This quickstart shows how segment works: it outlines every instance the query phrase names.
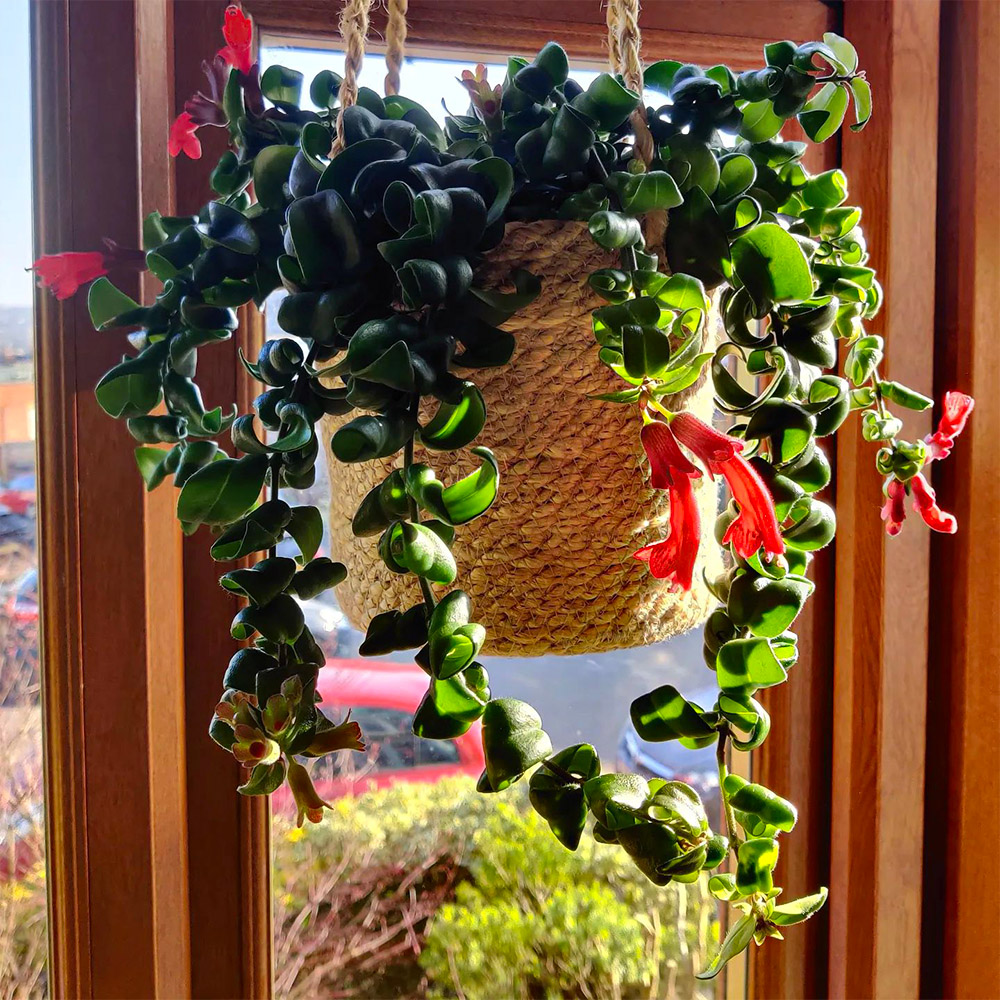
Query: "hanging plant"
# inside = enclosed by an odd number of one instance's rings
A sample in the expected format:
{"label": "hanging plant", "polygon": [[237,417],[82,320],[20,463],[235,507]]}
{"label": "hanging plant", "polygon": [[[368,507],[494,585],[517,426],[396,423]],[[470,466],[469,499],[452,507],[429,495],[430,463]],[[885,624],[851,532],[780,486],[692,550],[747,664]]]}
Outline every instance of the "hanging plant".
{"label": "hanging plant", "polygon": [[[797,809],[777,792],[727,772],[727,751],[758,748],[772,724],[755,693],[785,681],[798,655],[793,625],[814,587],[807,575],[813,553],[834,540],[835,511],[817,496],[831,478],[822,442],[856,409],[885,485],[882,517],[890,535],[900,531],[908,502],[934,531],[955,531],[922,472],[948,455],[974,404],[965,394],[947,393],[939,431],[922,441],[905,441],[897,410],[930,408],[932,400],[879,374],[883,341],[865,330],[882,298],[842,170],[811,175],[801,163],[806,146],[779,136],[792,119],[817,143],[835,136],[852,104],[855,131],[871,114],[871,92],[847,39],[767,44],[761,69],[740,73],[661,60],[641,70],[635,2],[609,5],[612,72],[579,86],[562,47],[550,42],[533,59],[509,58],[505,80],[493,84],[482,66],[461,76],[471,105],[440,127],[426,109],[397,93],[403,21],[394,7],[385,98],[356,85],[367,24],[367,0],[349,0],[341,25],[348,49],[344,79],[327,70],[312,79],[305,111],[299,72],[252,63],[252,23],[236,5],[226,9],[223,47],[169,132],[170,153],[200,157],[200,128],[226,127],[232,145],[211,173],[215,197],[194,217],[147,216],[142,254],[108,243],[108,251],[43,256],[34,269],[60,299],[87,283],[95,329],[128,328],[131,350],[95,387],[100,407],[127,423],[148,490],[172,480],[183,531],[210,528],[212,557],[223,563],[258,560],[223,574],[220,584],[244,601],[230,628],[242,645],[229,662],[209,732],[247,768],[241,794],[269,794],[288,781],[302,821],[320,821],[324,807],[302,762],[342,749],[364,749],[356,722],[332,723],[317,703],[316,676],[325,661],[297,603],[340,585],[343,603],[367,620],[364,656],[412,649],[429,682],[413,724],[418,737],[451,740],[481,719],[486,766],[478,789],[497,794],[529,773],[530,802],[570,851],[589,825],[596,840],[619,845],[654,883],[689,882],[733,859],[730,872],[710,876],[711,891],[742,911],[703,977],[712,978],[731,957],[817,912],[827,891],[782,903],[774,880],[780,835],[794,829]],[[613,648],[650,640],[705,619],[704,657],[720,688],[714,705],[694,705],[668,683],[635,699],[630,716],[641,739],[716,747],[726,829],[713,833],[699,796],[687,784],[605,772],[591,744],[554,749],[537,713],[521,700],[493,697],[480,652],[492,648]],[[277,338],[243,366],[264,387],[249,413],[206,403],[195,380],[199,349],[232,337],[239,307],[282,289]],[[333,461],[343,563],[317,556],[323,519],[316,507],[288,505],[281,490],[310,486],[321,450]],[[104,274],[136,265],[150,270],[163,289],[145,306],[122,294]],[[542,606],[523,596],[537,577],[548,596]],[[724,481],[732,499],[716,517],[716,483]],[[275,555],[286,535],[299,547],[296,559]],[[660,107],[641,107],[642,87],[663,96]],[[712,404],[730,418],[724,433],[712,423]],[[486,539],[465,562],[463,537]],[[520,394],[497,430],[495,414]],[[539,405],[550,382],[559,403]],[[508,467],[518,487],[504,497]]]}

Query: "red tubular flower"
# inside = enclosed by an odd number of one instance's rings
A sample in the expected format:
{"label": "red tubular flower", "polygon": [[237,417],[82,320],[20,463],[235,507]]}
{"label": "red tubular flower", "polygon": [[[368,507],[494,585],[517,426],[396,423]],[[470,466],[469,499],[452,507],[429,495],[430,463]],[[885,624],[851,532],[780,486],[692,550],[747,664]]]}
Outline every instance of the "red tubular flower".
{"label": "red tubular flower", "polygon": [[31,269],[37,274],[40,286],[51,290],[57,299],[64,300],[72,296],[82,286],[116,269],[131,270],[142,270],[145,266],[145,255],[142,251],[120,247],[115,241],[105,238],[103,242],[105,246],[105,251],[71,252],[44,255],[34,262]]}
{"label": "red tubular flower", "polygon": [[958,391],[950,391],[945,394],[942,415],[936,432],[924,439],[928,447],[928,456],[927,461],[940,460],[948,457],[954,445],[955,438],[962,432],[975,405],[972,397]]}
{"label": "red tubular flower", "polygon": [[919,514],[930,529],[940,532],[951,534],[957,532],[957,520],[952,514],[942,511],[937,504],[935,492],[921,474],[917,474],[910,482],[910,487],[914,510]]}
{"label": "red tubular flower", "polygon": [[252,19],[244,13],[239,5],[231,4],[226,8],[223,34],[227,44],[217,53],[231,66],[244,73],[249,73],[252,65],[251,50],[253,31]]}
{"label": "red tubular flower", "polygon": [[700,539],[700,512],[695,498],[690,475],[684,474],[675,477],[674,481],[669,483],[669,534],[666,539],[646,546],[634,553],[634,558],[647,563],[654,578],[670,580],[671,585],[690,592]]}
{"label": "red tubular flower", "polygon": [[716,430],[689,413],[680,413],[672,420],[671,429],[679,442],[688,447],[705,464],[712,475],[723,474],[740,509],[739,515],[729,527],[723,540],[724,544],[732,543],[737,554],[743,558],[749,558],[762,546],[768,555],[782,555],[785,550],[771,496],[759,475],[742,456],[743,443]]}
{"label": "red tubular flower", "polygon": [[51,290],[56,299],[64,300],[74,295],[80,286],[108,273],[108,269],[104,254],[96,252],[70,252],[58,254],[44,255],[34,262],[32,267],[38,278],[40,286]]}
{"label": "red tubular flower", "polygon": [[718,431],[689,413],[681,412],[674,417],[670,425],[671,430],[678,440],[691,450],[696,456],[708,466],[728,461],[744,449],[743,442]]}
{"label": "red tubular flower", "polygon": [[881,510],[881,517],[885,524],[886,533],[891,536],[897,535],[900,531],[906,515],[905,504],[906,489],[904,484],[896,479],[891,479],[885,489],[887,498]]}
{"label": "red tubular flower", "polygon": [[189,112],[182,112],[171,125],[168,142],[168,151],[173,158],[183,152],[191,159],[199,159],[202,154],[201,144],[196,134],[198,126]]}
{"label": "red tubular flower", "polygon": [[654,420],[644,425],[640,433],[641,441],[651,467],[651,486],[656,489],[665,489],[675,482],[675,473],[682,477],[700,477],[701,473],[684,454],[678,444],[670,425],[662,421]]}
{"label": "red tubular flower", "polygon": [[773,556],[783,554],[785,549],[771,496],[756,470],[740,455],[736,454],[727,462],[710,464],[710,471],[723,474],[740,509],[739,515],[730,525],[723,539],[723,544],[732,543],[737,554],[745,559],[755,554],[762,545],[767,554]]}

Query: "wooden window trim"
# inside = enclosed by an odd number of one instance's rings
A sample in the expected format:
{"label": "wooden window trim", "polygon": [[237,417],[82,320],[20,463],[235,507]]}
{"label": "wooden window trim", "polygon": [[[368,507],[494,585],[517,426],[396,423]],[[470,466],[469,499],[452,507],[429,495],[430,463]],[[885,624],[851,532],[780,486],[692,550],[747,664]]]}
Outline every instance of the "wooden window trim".
{"label": "wooden window trim", "polygon": [[[886,334],[888,373],[926,390],[933,348],[935,392],[958,385],[979,397],[976,416],[954,457],[934,472],[943,502],[963,520],[957,538],[928,540],[917,525],[888,545],[873,514],[880,494],[869,445],[850,432],[838,439],[835,488],[841,528],[837,548],[815,562],[822,591],[802,629],[805,670],[768,700],[779,722],[754,767],[808,809],[803,827],[783,846],[782,871],[791,892],[803,892],[830,878],[829,911],[778,946],[753,953],[750,990],[754,996],[990,996],[1000,992],[1000,958],[982,931],[1000,920],[1000,898],[981,876],[994,868],[999,824],[991,748],[998,709],[991,636],[1000,590],[993,524],[997,507],[997,340],[986,324],[997,314],[996,105],[969,97],[986,85],[998,34],[997,8],[990,4],[845,0],[844,4],[675,0],[647,5],[641,22],[648,50],[708,64],[724,58],[739,68],[757,63],[762,42],[778,37],[816,38],[841,19],[876,87],[877,115],[862,137],[844,136],[842,154],[888,296],[875,332]],[[209,747],[205,720],[231,647],[220,625],[232,613],[202,539],[180,540],[169,494],[146,496],[135,473],[127,435],[95,406],[92,385],[121,351],[114,338],[92,333],[83,299],[62,303],[36,298],[41,587],[52,981],[54,996],[271,996],[269,818],[265,804],[235,797],[236,767]],[[200,83],[200,58],[216,44],[220,6],[215,0],[53,0],[32,4],[36,249],[91,249],[104,235],[135,243],[142,212],[172,203],[181,212],[200,205],[222,136],[205,135],[204,160],[169,162],[162,141],[170,119]],[[605,59],[603,12],[596,3],[546,3],[525,19],[523,4],[484,0],[410,0],[412,46],[496,50],[496,23],[503,24],[504,48],[530,50],[551,36],[566,41],[573,57],[595,63]],[[333,30],[336,12],[326,0],[245,0],[263,30],[284,34]],[[238,375],[235,349],[260,343],[262,323],[248,315],[238,338],[207,353],[203,379],[209,396],[249,403],[249,383]],[[943,732],[925,723],[928,693],[950,713]],[[915,210],[912,191],[939,191],[937,221],[925,198]],[[941,22],[941,142],[937,159],[939,18]],[[951,581],[947,603],[930,586],[936,577]]]}
{"label": "wooden window trim", "polygon": [[[126,429],[108,419],[95,402],[93,386],[123,352],[117,338],[93,333],[84,295],[60,304],[41,292],[36,297],[36,358],[38,405],[39,546],[52,992],[56,997],[182,995],[188,991],[184,754],[176,739],[182,724],[181,627],[181,551],[169,496],[146,495],[137,475]],[[33,55],[35,244],[38,252],[98,248],[103,235],[136,245],[141,211],[168,195],[166,151],[145,141],[168,122],[167,2],[79,4],[54,0],[31,6]],[[140,294],[139,280],[124,278],[119,285],[132,296]]]}
{"label": "wooden window trim", "polygon": [[956,387],[976,398],[975,414],[952,457],[935,468],[934,484],[943,506],[959,517],[959,535],[932,538],[930,628],[927,745],[922,983],[924,997],[1000,997],[1000,881],[994,875],[1000,848],[1000,782],[998,778],[996,722],[1000,712],[994,635],[1000,615],[1000,552],[996,532],[1000,493],[1000,345],[995,324],[1000,313],[1000,204],[996,196],[1000,186],[1000,110],[994,94],[995,55],[1000,42],[1000,5],[965,1],[942,4],[938,207],[935,398]]}

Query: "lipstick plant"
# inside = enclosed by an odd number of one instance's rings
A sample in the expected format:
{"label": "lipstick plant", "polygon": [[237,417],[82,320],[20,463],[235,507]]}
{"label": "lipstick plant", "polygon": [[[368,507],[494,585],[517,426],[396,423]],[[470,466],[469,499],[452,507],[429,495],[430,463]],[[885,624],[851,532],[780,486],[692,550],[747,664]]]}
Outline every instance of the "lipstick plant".
{"label": "lipstick plant", "polygon": [[[853,105],[853,130],[865,127],[872,97],[852,44],[840,37],[766,45],[761,67],[743,73],[665,61],[646,66],[643,83],[663,101],[644,110],[654,150],[646,163],[633,141],[640,96],[607,72],[584,88],[571,78],[566,52],[551,42],[532,59],[510,58],[503,82],[488,82],[483,66],[462,75],[471,106],[441,126],[415,101],[361,89],[353,106],[339,107],[340,77],[326,70],[310,81],[305,108],[299,72],[252,63],[252,24],[238,7],[225,11],[224,46],[206,67],[206,89],[189,98],[166,138],[172,154],[199,158],[201,128],[226,128],[231,144],[211,173],[213,196],[195,216],[147,216],[141,253],[109,250],[44,256],[34,269],[60,299],[87,283],[95,329],[128,328],[128,353],[96,385],[97,401],[110,416],[126,420],[148,490],[172,484],[184,532],[209,528],[212,556],[223,564],[257,560],[222,574],[221,585],[244,600],[230,627],[241,646],[224,671],[210,735],[246,767],[241,794],[269,794],[288,781],[302,821],[321,821],[324,807],[303,763],[336,750],[364,746],[356,723],[333,724],[316,700],[315,679],[324,660],[298,605],[344,580],[344,564],[316,554],[323,528],[319,509],[287,504],[281,491],[311,485],[320,451],[335,462],[360,463],[401,455],[403,464],[362,500],[352,526],[391,571],[419,578],[423,601],[377,615],[368,626],[364,655],[412,648],[429,681],[413,727],[421,738],[453,739],[481,718],[486,767],[478,788],[495,795],[530,773],[530,802],[566,849],[575,850],[588,824],[596,840],[617,845],[655,883],[689,882],[709,871],[711,891],[742,911],[704,977],[712,977],[733,956],[817,912],[827,891],[784,902],[775,881],[780,839],[796,826],[796,808],[777,791],[727,773],[728,748],[747,753],[765,741],[771,722],[756,692],[785,681],[798,656],[794,624],[812,590],[809,562],[835,536],[835,510],[819,496],[831,477],[823,442],[855,411],[885,484],[882,516],[889,534],[900,531],[909,505],[933,530],[953,532],[956,519],[939,509],[924,471],[948,455],[973,406],[970,397],[949,392],[939,430],[924,441],[905,438],[901,413],[931,407],[931,398],[882,376],[883,339],[867,330],[883,299],[842,170],[812,174],[802,165],[805,143],[782,140],[781,128],[794,119],[815,143],[834,137]],[[582,223],[615,263],[580,277],[603,303],[593,310],[594,364],[610,366],[622,386],[602,399],[634,411],[653,487],[670,493],[669,533],[635,553],[635,568],[688,591],[699,546],[721,545],[727,568],[708,585],[717,601],[704,629],[704,658],[720,689],[714,704],[696,705],[667,683],[635,699],[630,713],[640,738],[717,746],[725,828],[715,833],[696,792],[685,784],[607,772],[589,743],[554,749],[536,711],[520,700],[493,697],[480,654],[487,636],[459,582],[451,541],[503,497],[497,461],[476,440],[489,418],[475,373],[506,364],[518,345],[503,323],[537,294],[539,279],[517,270],[506,293],[479,287],[476,270],[504,240],[507,222],[543,219]],[[199,352],[231,337],[244,304],[260,306],[279,287],[287,291],[276,316],[284,335],[243,364],[261,387],[250,414],[203,396],[197,382]],[[669,408],[671,395],[710,377],[725,431]],[[691,480],[707,476],[725,482],[731,498],[713,525],[701,525]],[[104,275],[139,265],[163,282],[151,303],[133,302]],[[481,468],[458,482],[442,483],[431,465],[435,451],[473,448]],[[662,246],[647,245],[642,219],[667,215]],[[320,440],[316,424],[327,413],[344,418],[331,440]],[[711,295],[718,295],[722,341],[708,325]],[[299,547],[295,559],[275,554],[287,536]]]}

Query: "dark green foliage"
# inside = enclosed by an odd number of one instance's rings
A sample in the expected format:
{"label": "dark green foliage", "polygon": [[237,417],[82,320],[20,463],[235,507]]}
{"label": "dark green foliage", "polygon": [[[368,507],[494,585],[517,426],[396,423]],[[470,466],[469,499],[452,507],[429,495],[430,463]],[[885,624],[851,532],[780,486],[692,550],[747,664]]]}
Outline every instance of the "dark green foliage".
{"label": "dark green foliage", "polygon": [[[727,777],[723,751],[759,746],[771,724],[754,693],[784,680],[798,655],[791,628],[812,588],[806,574],[811,553],[833,540],[834,511],[814,495],[829,482],[830,467],[817,439],[835,432],[852,408],[863,409],[863,434],[884,444],[879,461],[888,474],[912,478],[926,459],[921,446],[895,440],[900,425],[885,403],[921,410],[931,401],[907,386],[878,379],[882,340],[864,331],[882,299],[842,171],[810,176],[801,163],[805,144],[781,141],[780,128],[793,117],[815,142],[836,133],[852,100],[858,129],[871,113],[870,93],[849,42],[829,33],[822,42],[768,44],[763,67],[741,72],[663,60],[646,68],[645,85],[668,101],[647,111],[654,149],[651,163],[638,161],[630,117],[640,99],[609,73],[583,88],[572,80],[565,50],[551,42],[530,62],[516,57],[488,106],[477,90],[468,115],[450,116],[443,130],[416,102],[363,89],[342,116],[344,146],[334,152],[339,76],[320,72],[308,88],[319,113],[300,110],[302,75],[274,65],[258,80],[231,73],[223,102],[233,143],[211,176],[217,197],[194,218],[149,216],[143,229],[147,266],[164,284],[152,304],[142,307],[102,278],[89,291],[95,327],[134,326],[132,353],[100,379],[97,400],[110,415],[128,420],[139,468],[149,490],[172,478],[185,531],[214,527],[213,557],[223,562],[267,552],[262,562],[225,573],[221,585],[246,602],[232,621],[234,637],[255,643],[232,657],[211,736],[254,767],[241,793],[266,794],[282,782],[295,755],[325,753],[337,729],[314,703],[316,673],[323,659],[298,606],[345,579],[338,553],[316,557],[324,533],[318,509],[287,506],[279,490],[311,485],[321,444],[315,425],[326,413],[345,418],[324,448],[345,464],[403,458],[359,504],[351,529],[391,571],[417,577],[424,600],[373,618],[361,654],[411,649],[430,680],[413,727],[424,738],[453,739],[482,717],[486,766],[480,790],[498,793],[530,771],[530,801],[562,844],[574,851],[590,816],[597,841],[619,845],[652,882],[691,881],[735,851],[736,874],[717,877],[718,892],[751,912],[734,926],[708,976],[747,945],[815,912],[825,894],[776,907],[772,890],[778,835],[795,824],[794,808],[770,790]],[[718,746],[728,836],[713,834],[698,797],[684,784],[602,773],[594,749],[584,743],[556,753],[530,705],[492,695],[479,655],[487,638],[461,589],[438,599],[431,587],[455,582],[454,530],[485,514],[500,495],[500,466],[488,448],[474,447],[479,470],[446,485],[429,463],[434,453],[472,447],[489,420],[475,370],[506,364],[517,345],[503,324],[538,294],[541,282],[523,269],[511,274],[512,291],[478,286],[478,267],[503,240],[508,220],[576,219],[616,261],[589,276],[602,305],[592,314],[598,356],[624,383],[601,399],[647,411],[710,372],[720,408],[738,419],[732,430],[775,506],[786,553],[771,560],[731,548],[727,569],[711,586],[720,604],[705,626],[704,655],[721,688],[716,705],[697,706],[668,684],[636,699],[631,716],[642,738]],[[265,386],[249,413],[206,407],[197,380],[198,351],[233,335],[237,308],[280,287],[286,292],[276,319],[287,336],[268,341],[245,369]],[[642,218],[666,214],[666,275],[645,239]],[[709,340],[709,289],[720,287],[725,341]],[[716,525],[720,542],[740,512],[732,503]],[[299,546],[296,560],[275,555],[286,535]],[[847,344],[844,379],[834,373],[840,339]]]}

